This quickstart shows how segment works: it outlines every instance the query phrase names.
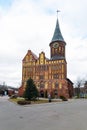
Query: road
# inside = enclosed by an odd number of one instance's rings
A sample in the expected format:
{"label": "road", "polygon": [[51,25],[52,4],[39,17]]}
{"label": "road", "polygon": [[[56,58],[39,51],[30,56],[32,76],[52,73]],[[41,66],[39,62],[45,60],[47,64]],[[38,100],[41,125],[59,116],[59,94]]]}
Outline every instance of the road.
{"label": "road", "polygon": [[41,104],[32,105],[22,106],[16,104],[8,101],[7,98],[0,97],[0,130],[87,130],[87,101],[86,99],[76,100],[71,100],[67,102],[61,102]]}

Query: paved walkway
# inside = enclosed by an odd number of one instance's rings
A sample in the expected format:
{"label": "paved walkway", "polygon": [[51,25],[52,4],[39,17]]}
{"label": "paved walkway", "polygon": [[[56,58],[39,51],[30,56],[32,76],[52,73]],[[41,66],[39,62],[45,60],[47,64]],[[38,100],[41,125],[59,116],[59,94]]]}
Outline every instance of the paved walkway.
{"label": "paved walkway", "polygon": [[7,96],[0,96],[1,101],[2,100],[6,99],[5,100],[10,98]]}
{"label": "paved walkway", "polygon": [[87,100],[83,99],[79,100],[71,100],[67,102],[57,102],[41,104],[24,106],[20,106],[10,102],[5,98],[7,97],[0,97],[0,130],[87,130]]}

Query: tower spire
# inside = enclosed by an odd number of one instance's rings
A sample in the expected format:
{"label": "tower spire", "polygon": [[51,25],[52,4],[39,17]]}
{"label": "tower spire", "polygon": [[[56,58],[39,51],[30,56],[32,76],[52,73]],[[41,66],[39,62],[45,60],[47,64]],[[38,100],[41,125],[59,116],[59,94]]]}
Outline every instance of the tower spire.
{"label": "tower spire", "polygon": [[58,18],[58,13],[61,11],[57,10],[57,18],[56,25],[55,29],[54,34],[53,36],[50,44],[53,42],[60,41],[65,42],[60,29]]}

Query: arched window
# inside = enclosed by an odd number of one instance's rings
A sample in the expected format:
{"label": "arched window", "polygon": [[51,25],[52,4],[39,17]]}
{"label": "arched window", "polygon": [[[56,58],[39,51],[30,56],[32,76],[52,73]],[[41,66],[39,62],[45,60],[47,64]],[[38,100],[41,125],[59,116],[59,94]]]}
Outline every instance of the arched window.
{"label": "arched window", "polygon": [[58,82],[55,82],[55,88],[58,88]]}
{"label": "arched window", "polygon": [[44,82],[42,82],[44,81],[40,82],[40,88],[44,88]]}

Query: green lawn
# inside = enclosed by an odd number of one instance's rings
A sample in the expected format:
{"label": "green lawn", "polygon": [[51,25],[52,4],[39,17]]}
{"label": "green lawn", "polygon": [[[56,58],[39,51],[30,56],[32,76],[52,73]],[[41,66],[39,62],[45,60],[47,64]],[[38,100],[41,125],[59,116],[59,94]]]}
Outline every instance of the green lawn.
{"label": "green lawn", "polygon": [[[48,103],[49,102],[48,99],[39,99],[35,101],[31,101],[31,104],[35,104]],[[24,101],[26,99],[22,98],[16,98],[10,99],[9,97],[9,101],[17,103],[19,101]],[[56,100],[50,100],[53,102],[59,102]]]}

